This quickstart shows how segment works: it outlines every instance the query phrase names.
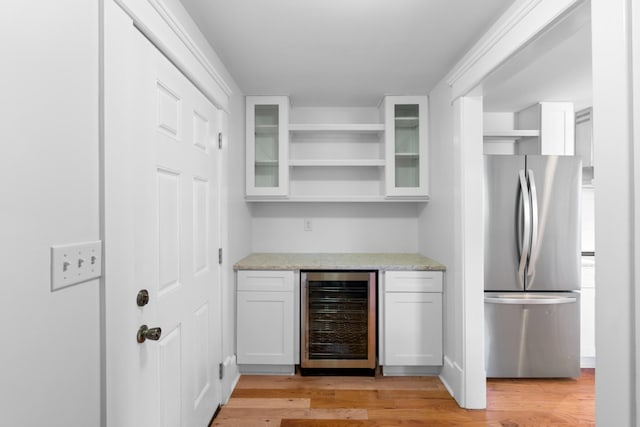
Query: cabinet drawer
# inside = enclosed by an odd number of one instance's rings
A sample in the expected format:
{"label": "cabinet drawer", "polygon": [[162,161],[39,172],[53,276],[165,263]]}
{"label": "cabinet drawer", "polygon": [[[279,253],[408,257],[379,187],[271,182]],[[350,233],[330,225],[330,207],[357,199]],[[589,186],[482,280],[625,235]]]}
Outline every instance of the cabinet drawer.
{"label": "cabinet drawer", "polygon": [[237,272],[238,276],[237,291],[260,291],[293,292],[294,288],[294,271],[265,270],[242,270]]}
{"label": "cabinet drawer", "polygon": [[442,292],[442,282],[443,275],[441,271],[387,271],[385,274],[385,292]]}

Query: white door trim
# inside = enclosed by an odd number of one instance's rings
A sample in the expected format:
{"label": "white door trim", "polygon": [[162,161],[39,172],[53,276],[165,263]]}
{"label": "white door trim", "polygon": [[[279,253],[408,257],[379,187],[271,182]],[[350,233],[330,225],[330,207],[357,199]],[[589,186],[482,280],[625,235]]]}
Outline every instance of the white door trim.
{"label": "white door trim", "polygon": [[508,9],[453,68],[446,78],[447,83],[452,89],[452,98],[455,99],[468,93],[481,83],[488,75],[496,69],[506,60],[521,49],[531,40],[538,35],[556,19],[584,0],[518,0]]}
{"label": "white door trim", "polygon": [[640,20],[636,0],[591,0],[593,84],[593,118],[595,211],[596,269],[595,331],[596,343],[596,425],[638,426],[640,419],[638,409],[638,328],[638,272],[639,237],[640,213],[638,209],[640,198],[640,159],[638,151],[639,100],[638,85],[638,64]]}
{"label": "white door trim", "polygon": [[[215,53],[207,43],[178,0],[170,3],[165,0],[105,0],[115,2],[130,17],[134,24],[165,56],[171,60],[216,107],[224,111],[229,112],[229,101],[232,91],[229,85],[215,64],[218,59]],[[180,11],[180,18],[175,14]]]}
{"label": "white door trim", "polygon": [[462,166],[460,170],[460,222],[458,226],[462,229],[460,247],[462,267],[460,277],[462,289],[462,331],[464,338],[462,345],[462,360],[463,366],[461,406],[470,409],[482,409],[486,407],[486,380],[484,356],[484,279],[484,258],[477,255],[483,253],[484,244],[483,211],[483,151],[482,136],[483,114],[482,97],[465,96],[454,101],[454,141],[459,138],[460,143],[458,149],[459,162]]}
{"label": "white door trim", "polygon": [[[118,79],[116,69],[125,65],[121,62],[125,57],[130,63],[135,63],[135,53],[128,42],[132,31],[147,30],[143,34],[153,42],[160,42],[159,48],[163,53],[172,52],[168,57],[203,94],[211,102],[221,110],[227,107],[229,94],[210,79],[202,79],[203,65],[196,59],[189,57],[190,53],[175,43],[176,37],[175,33],[158,24],[157,14],[154,10],[144,17],[153,25],[145,25],[141,19],[134,19],[122,6],[123,0],[105,0],[101,17],[103,21],[101,54],[102,58],[101,93],[102,138],[101,145],[101,236],[105,244],[105,267],[101,293],[101,343],[102,349],[101,372],[101,426],[126,426],[131,420],[116,418],[109,396],[118,392],[117,387],[127,387],[127,384],[114,384],[113,370],[124,368],[113,364],[114,352],[109,333],[117,316],[111,310],[109,284],[119,280],[115,269],[108,267],[115,265],[126,266],[124,274],[128,275],[133,268],[130,242],[116,242],[110,239],[111,233],[109,226],[113,224],[108,217],[119,213],[112,207],[130,203],[136,196],[125,183],[132,181],[133,168],[123,167],[121,175],[106,177],[106,170],[130,157],[131,145],[115,143],[131,136],[128,124],[133,114],[127,106],[132,92],[128,79]],[[219,166],[223,161],[221,151],[218,155],[218,178],[218,214],[225,212],[226,196],[222,198],[223,192],[224,173]],[[222,326],[220,322],[219,339],[218,352],[222,347]],[[227,244],[225,234],[218,234],[218,242]],[[221,298],[218,294],[218,312],[214,315],[221,316]],[[128,230],[135,230],[134,223],[125,221]],[[124,192],[114,192],[113,188],[126,188]],[[222,266],[218,266],[218,277],[222,277]],[[222,230],[222,220],[215,226]],[[181,62],[174,61],[178,57],[182,58]],[[115,252],[113,248],[125,248]],[[143,3],[134,0],[137,6]],[[152,26],[158,31],[149,31]],[[194,79],[199,79],[199,84],[194,83]]]}
{"label": "white door trim", "polygon": [[[637,142],[640,137],[640,97],[640,5],[636,2],[630,2],[631,12],[631,41],[632,45],[631,54],[632,80],[631,84],[633,88],[633,99],[632,103],[635,114],[633,115],[632,132],[632,136]],[[637,166],[640,165],[640,150],[634,148],[634,163],[635,215],[634,219],[635,223],[635,266],[640,265],[640,247],[640,214],[640,171]],[[637,269],[635,272],[635,299],[634,303],[635,323],[635,371],[638,372],[639,367],[640,349],[640,291],[638,291],[638,281],[640,280]],[[635,383],[635,408],[640,408],[640,379],[636,374]],[[636,413],[636,426],[640,426],[640,414]]]}
{"label": "white door trim", "polygon": [[456,123],[453,131],[455,144],[459,144],[457,154],[460,167],[455,169],[461,185],[460,215],[455,226],[460,233],[458,245],[461,252],[459,280],[462,287],[462,299],[458,303],[463,307],[462,320],[462,366],[455,366],[462,369],[460,381],[461,389],[456,399],[461,406],[467,408],[484,408],[486,404],[486,376],[484,366],[484,336],[483,326],[484,310],[482,293],[484,289],[483,257],[483,225],[474,218],[482,205],[482,100],[477,95],[481,95],[481,84],[489,75],[562,16],[585,0],[518,0],[508,9],[450,72],[445,82],[451,87],[453,110]]}

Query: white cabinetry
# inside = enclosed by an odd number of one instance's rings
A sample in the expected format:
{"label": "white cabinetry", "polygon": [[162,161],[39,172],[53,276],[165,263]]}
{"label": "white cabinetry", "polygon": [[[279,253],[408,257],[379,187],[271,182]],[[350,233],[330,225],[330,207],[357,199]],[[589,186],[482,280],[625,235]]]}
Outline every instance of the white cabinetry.
{"label": "white cabinetry", "polygon": [[575,118],[575,154],[581,158],[583,163],[583,185],[592,185],[594,175],[593,152],[593,139],[592,135],[593,131],[593,113],[592,108],[587,108],[576,112]]}
{"label": "white cabinetry", "polygon": [[242,270],[237,272],[237,361],[242,372],[244,365],[285,365],[285,369],[292,372],[295,361],[294,349],[299,328],[295,313],[295,276],[293,271],[270,271]]}
{"label": "white cabinetry", "polygon": [[515,114],[515,123],[516,129],[525,130],[539,130],[539,137],[523,138],[520,143],[520,154],[563,155],[574,155],[575,149],[574,106],[569,102],[540,102]]}
{"label": "white cabinetry", "polygon": [[443,273],[439,271],[386,271],[384,281],[383,361],[385,374],[391,373],[391,367],[441,366],[443,362],[442,292]]}
{"label": "white cabinetry", "polygon": [[246,199],[252,201],[374,202],[393,201],[428,201],[427,144],[427,128],[428,110],[427,96],[386,96],[381,107],[302,107],[290,109],[287,96],[266,97],[249,95],[246,99],[246,153]]}
{"label": "white cabinetry", "polygon": [[574,155],[575,147],[574,111],[573,104],[569,102],[539,102],[523,110],[513,113],[509,112],[501,113],[485,113],[484,120],[484,154],[507,154],[524,155],[528,154],[549,155]]}
{"label": "white cabinetry", "polygon": [[289,175],[288,156],[288,119],[289,105],[287,96],[246,96],[246,197],[281,198],[288,196]]}
{"label": "white cabinetry", "polygon": [[428,198],[428,174],[427,167],[428,163],[427,136],[428,103],[426,96],[387,96],[384,100],[386,163],[386,197],[407,197]]}

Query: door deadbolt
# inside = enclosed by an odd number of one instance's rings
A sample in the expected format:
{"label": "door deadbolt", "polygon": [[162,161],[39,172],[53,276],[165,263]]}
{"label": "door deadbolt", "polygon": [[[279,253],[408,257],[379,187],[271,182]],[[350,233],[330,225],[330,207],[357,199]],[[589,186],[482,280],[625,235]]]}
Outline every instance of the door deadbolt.
{"label": "door deadbolt", "polygon": [[144,343],[147,339],[155,341],[159,340],[161,333],[161,328],[158,327],[154,328],[150,328],[146,325],[141,325],[137,333],[137,343]]}
{"label": "door deadbolt", "polygon": [[141,307],[145,306],[149,301],[149,294],[147,290],[143,289],[138,292],[136,301],[138,306]]}

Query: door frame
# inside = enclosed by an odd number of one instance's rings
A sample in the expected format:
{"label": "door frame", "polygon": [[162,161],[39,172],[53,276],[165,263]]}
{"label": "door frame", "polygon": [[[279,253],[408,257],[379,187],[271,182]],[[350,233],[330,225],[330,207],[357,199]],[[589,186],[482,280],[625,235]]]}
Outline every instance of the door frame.
{"label": "door frame", "polygon": [[[640,381],[635,373],[638,369],[640,345],[640,293],[637,289],[640,236],[640,151],[633,145],[640,129],[640,78],[637,70],[640,65],[640,8],[630,0],[591,0],[594,104],[594,112],[600,116],[594,122],[594,140],[603,141],[602,145],[594,147],[597,181],[595,186],[597,261],[596,282],[606,286],[607,292],[596,293],[596,369],[598,373],[596,384],[596,420],[598,424],[615,425],[640,425],[640,418],[636,409],[640,400]],[[507,59],[521,49],[556,20],[587,0],[524,0],[515,2],[454,68],[447,79],[452,93],[452,102],[471,93],[475,89],[482,90],[482,82]],[[477,364],[464,368],[463,376],[462,397],[456,399],[465,408],[469,399],[479,402],[486,393],[484,381],[477,380],[484,367]],[[476,284],[462,280],[463,307],[478,307],[483,301],[474,296]],[[476,348],[464,347],[465,360],[483,360],[484,349],[482,345]],[[473,341],[474,325],[465,321],[459,339],[468,344]],[[467,235],[463,226],[460,242],[482,248],[475,233]],[[475,143],[457,127],[454,131],[454,139],[465,145]],[[475,178],[480,181],[482,177],[470,157],[462,166],[466,173],[475,170]],[[481,270],[464,271],[464,277],[475,277]],[[611,394],[613,388],[620,393]],[[483,254],[481,249],[475,256]]]}
{"label": "door frame", "polygon": [[540,34],[552,23],[586,0],[521,0],[515,2],[478,41],[453,68],[445,79],[451,90],[452,113],[454,118],[453,139],[456,149],[455,182],[460,194],[455,221],[456,230],[455,245],[457,249],[456,262],[460,274],[452,275],[453,287],[461,289],[461,300],[455,303],[463,308],[457,315],[457,327],[454,339],[460,340],[461,355],[450,355],[462,365],[446,370],[446,381],[453,389],[452,394],[461,407],[473,409],[486,408],[486,379],[484,359],[484,338],[483,265],[484,241],[481,224],[474,216],[482,202],[482,82],[496,69]]}
{"label": "door frame", "polygon": [[[126,155],[127,148],[117,143],[127,136],[127,123],[130,119],[122,105],[126,100],[127,82],[118,82],[118,87],[104,85],[114,81],[109,78],[116,68],[123,65],[112,61],[109,51],[126,49],[130,32],[134,27],[146,37],[174,64],[219,111],[220,131],[224,130],[223,118],[229,111],[229,104],[232,91],[214,65],[215,55],[208,51],[209,47],[195,41],[178,17],[180,3],[161,0],[103,0],[101,4],[100,71],[100,124],[101,128],[100,169],[101,182],[100,187],[100,234],[105,246],[105,266],[100,289],[101,347],[100,379],[101,389],[101,427],[118,426],[119,421],[110,407],[109,396],[115,384],[110,372],[114,367],[110,365],[110,324],[118,315],[118,308],[109,302],[110,283],[119,279],[110,273],[109,265],[125,265],[130,254],[125,251],[117,253],[112,250],[114,246],[122,243],[112,242],[107,221],[109,210],[115,209],[114,203],[124,203],[136,195],[130,194],[115,195],[109,192],[109,185],[114,176],[107,177],[107,163],[120,155]],[[218,198],[218,239],[221,246],[227,243],[228,237],[223,226],[226,222],[226,175],[223,170],[224,149],[217,155]],[[218,335],[221,360],[223,339],[222,298],[218,298],[217,314],[220,318]],[[225,286],[223,270],[227,263],[223,262],[218,271],[220,297]],[[189,21],[191,33],[197,32],[196,25]],[[126,172],[116,179],[127,180]],[[221,382],[222,402],[226,399]]]}

